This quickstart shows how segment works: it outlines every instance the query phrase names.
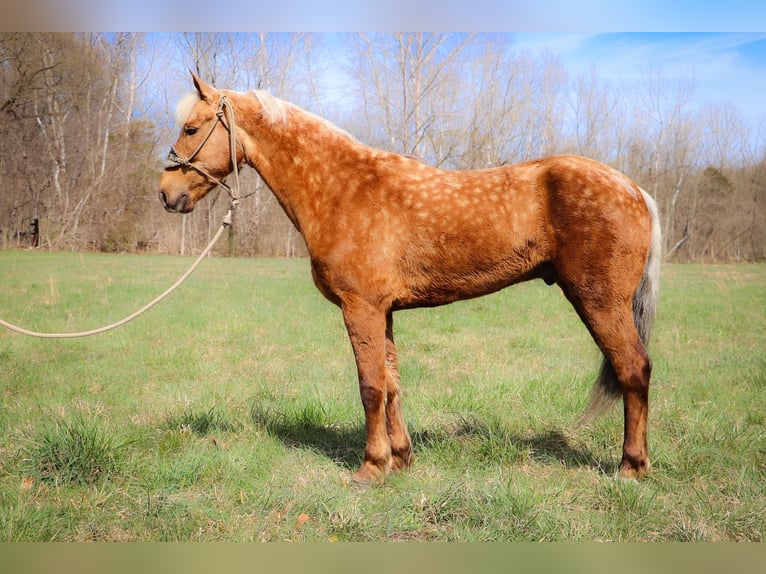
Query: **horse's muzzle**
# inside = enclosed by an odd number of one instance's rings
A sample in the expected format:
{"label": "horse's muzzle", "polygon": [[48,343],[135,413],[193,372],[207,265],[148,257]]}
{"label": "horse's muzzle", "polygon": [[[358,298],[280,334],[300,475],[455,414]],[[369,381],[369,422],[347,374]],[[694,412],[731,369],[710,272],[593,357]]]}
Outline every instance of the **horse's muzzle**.
{"label": "horse's muzzle", "polygon": [[166,211],[173,213],[188,213],[192,209],[188,207],[189,201],[189,197],[188,193],[183,193],[178,196],[175,201],[171,202],[169,201],[167,196],[164,191],[159,191],[159,197],[160,201]]}

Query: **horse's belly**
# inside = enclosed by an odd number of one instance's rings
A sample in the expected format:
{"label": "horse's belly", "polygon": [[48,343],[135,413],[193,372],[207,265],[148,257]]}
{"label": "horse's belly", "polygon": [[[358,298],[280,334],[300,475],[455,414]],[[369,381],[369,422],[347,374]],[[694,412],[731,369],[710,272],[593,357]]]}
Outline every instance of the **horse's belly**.
{"label": "horse's belly", "polygon": [[489,262],[486,255],[476,255],[474,260],[460,263],[454,261],[436,265],[426,265],[411,275],[405,283],[407,287],[395,301],[395,308],[444,305],[458,300],[474,298],[494,292],[513,284],[540,277],[547,277],[549,265],[539,253],[521,249],[512,251],[506,256]]}

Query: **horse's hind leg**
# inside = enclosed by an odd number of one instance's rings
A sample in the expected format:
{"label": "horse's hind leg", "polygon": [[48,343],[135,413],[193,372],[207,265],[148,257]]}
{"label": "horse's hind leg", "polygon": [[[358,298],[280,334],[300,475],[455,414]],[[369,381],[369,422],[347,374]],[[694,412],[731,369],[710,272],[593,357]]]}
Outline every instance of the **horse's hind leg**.
{"label": "horse's hind leg", "polygon": [[402,412],[401,401],[401,391],[397,357],[393,334],[393,323],[392,314],[390,310],[387,316],[386,339],[386,391],[387,395],[386,410],[386,418],[387,430],[391,446],[392,462],[392,470],[403,470],[410,465],[412,457],[412,444]]}
{"label": "horse's hind leg", "polygon": [[[625,478],[639,478],[648,473],[650,467],[647,439],[648,409],[648,397],[651,363],[648,355],[641,341],[634,321],[632,309],[632,294],[601,284],[594,290],[591,285],[579,288],[566,281],[561,281],[561,288],[572,303],[607,360],[611,365],[622,392],[624,408],[624,435],[623,454],[620,466],[620,475]],[[602,379],[596,383],[602,385],[608,382]]]}

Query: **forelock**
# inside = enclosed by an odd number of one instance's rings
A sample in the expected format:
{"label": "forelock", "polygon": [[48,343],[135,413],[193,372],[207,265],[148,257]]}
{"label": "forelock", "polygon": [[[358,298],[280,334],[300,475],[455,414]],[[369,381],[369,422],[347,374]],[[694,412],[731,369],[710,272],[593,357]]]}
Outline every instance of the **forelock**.
{"label": "forelock", "polygon": [[195,104],[200,101],[199,95],[195,92],[191,92],[182,98],[176,107],[175,118],[177,126],[182,126],[185,122]]}

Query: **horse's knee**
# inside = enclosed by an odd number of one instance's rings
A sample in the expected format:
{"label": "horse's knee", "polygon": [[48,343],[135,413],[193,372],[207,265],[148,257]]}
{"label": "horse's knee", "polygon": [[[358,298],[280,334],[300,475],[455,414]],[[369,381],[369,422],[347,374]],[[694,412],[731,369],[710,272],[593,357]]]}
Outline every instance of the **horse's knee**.
{"label": "horse's knee", "polygon": [[366,410],[379,408],[386,400],[386,392],[382,389],[380,385],[371,384],[365,381],[360,381],[360,395],[362,403]]}

